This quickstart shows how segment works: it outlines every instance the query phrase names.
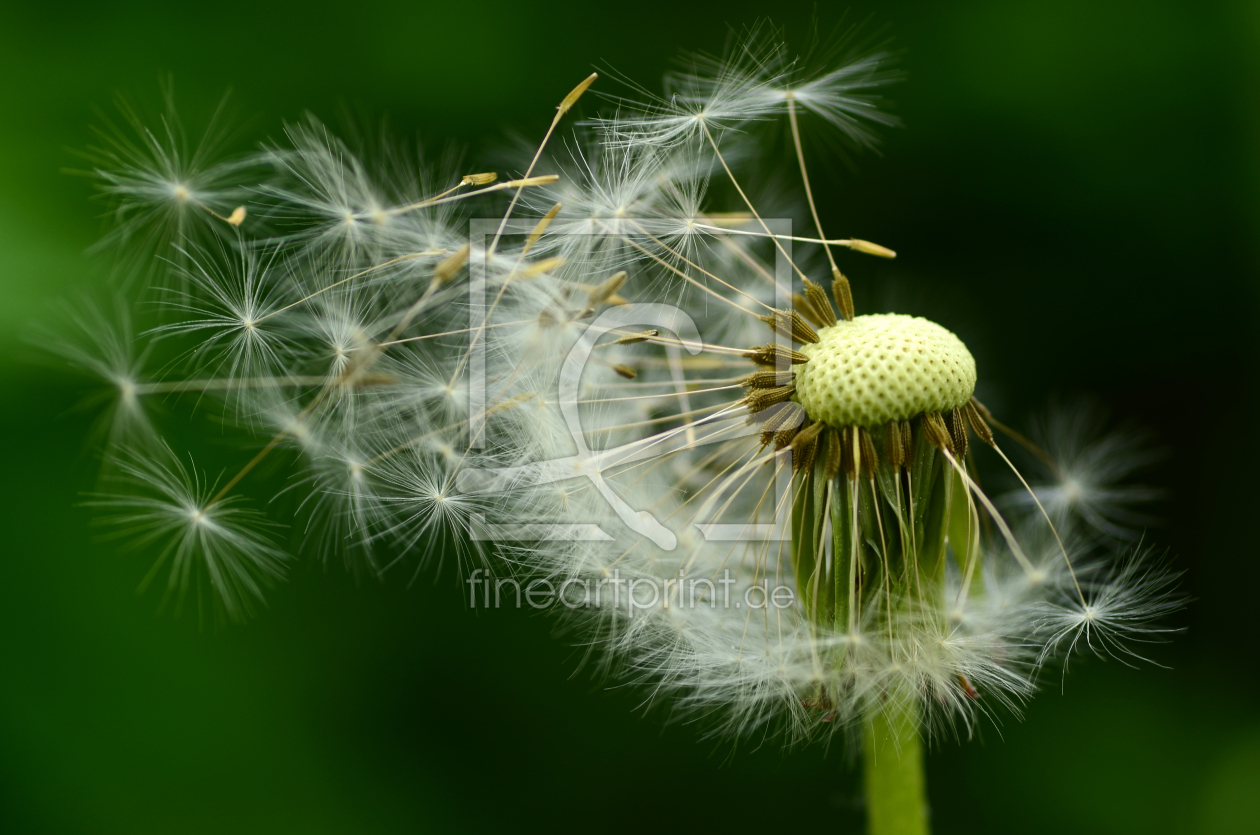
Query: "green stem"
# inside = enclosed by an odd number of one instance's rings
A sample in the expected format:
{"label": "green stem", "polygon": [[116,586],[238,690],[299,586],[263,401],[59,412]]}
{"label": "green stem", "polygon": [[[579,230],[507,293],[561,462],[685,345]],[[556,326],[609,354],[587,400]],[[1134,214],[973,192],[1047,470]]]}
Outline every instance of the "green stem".
{"label": "green stem", "polygon": [[927,835],[929,831],[923,763],[923,753],[916,712],[912,707],[878,714],[867,727],[864,748],[864,783],[868,815],[868,835]]}

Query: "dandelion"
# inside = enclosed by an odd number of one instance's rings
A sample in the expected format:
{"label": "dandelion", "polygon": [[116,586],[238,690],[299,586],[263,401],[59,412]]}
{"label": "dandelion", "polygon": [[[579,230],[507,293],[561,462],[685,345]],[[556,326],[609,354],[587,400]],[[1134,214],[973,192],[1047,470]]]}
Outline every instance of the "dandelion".
{"label": "dandelion", "polygon": [[96,131],[101,143],[90,148],[82,155],[91,168],[81,172],[94,180],[115,224],[99,245],[124,254],[120,264],[124,269],[138,268],[145,277],[164,280],[171,264],[183,265],[172,245],[186,246],[222,237],[245,220],[246,187],[255,169],[250,158],[217,159],[231,134],[225,129],[227,97],[219,104],[199,138],[192,139],[175,112],[173,87],[169,81],[163,84],[164,112],[157,126],[147,125],[137,108],[122,98],[117,101],[121,124],[101,113],[101,125]]}
{"label": "dandelion", "polygon": [[[290,146],[268,146],[248,163],[268,169],[243,216],[215,246],[182,244],[184,289],[159,298],[167,319],[149,333],[171,349],[159,379],[140,379],[129,362],[87,363],[133,399],[191,395],[256,438],[254,455],[211,487],[163,453],[148,453],[122,436],[110,451],[138,495],[107,500],[142,537],[169,537],[174,594],[201,565],[230,614],[242,614],[281,565],[240,505],[244,491],[260,489],[263,462],[296,462],[297,473],[279,492],[300,497],[291,519],[312,549],[375,577],[456,555],[474,600],[494,567],[555,590],[556,608],[607,672],[639,681],[652,705],[713,720],[713,733],[800,741],[841,732],[862,755],[872,833],[926,832],[922,741],[969,735],[978,720],[1020,710],[1044,665],[1077,649],[1132,659],[1134,643],[1164,635],[1152,622],[1178,606],[1165,568],[1119,541],[1127,503],[1144,495],[1109,483],[1129,476],[1141,454],[1118,443],[1069,447],[1059,463],[1038,448],[1058,482],[1033,488],[1007,456],[1005,435],[1028,445],[974,397],[981,370],[963,341],[945,326],[918,316],[857,311],[848,275],[861,276],[864,257],[895,258],[893,249],[858,237],[827,237],[810,182],[802,131],[821,127],[863,146],[894,119],[878,108],[877,91],[896,77],[886,52],[863,55],[810,74],[769,31],[759,30],[721,61],[699,62],[661,97],[617,98],[617,112],[574,124],[575,136],[554,141],[594,75],[562,99],[543,141],[511,175],[374,166],[313,121],[289,131]],[[802,230],[763,211],[753,197],[770,184],[760,153],[769,122],[785,125],[792,138],[793,174],[812,225]],[[991,499],[978,479],[982,455],[1024,487],[1018,498]]]}
{"label": "dandelion", "polygon": [[1032,491],[1014,491],[1005,497],[1011,504],[1024,510],[1040,505],[1060,524],[1071,518],[1105,536],[1128,541],[1139,539],[1143,529],[1156,520],[1142,509],[1160,497],[1160,492],[1133,480],[1162,457],[1160,450],[1151,447],[1145,433],[1130,427],[1120,431],[1106,432],[1106,412],[1097,404],[1082,400],[1071,407],[1057,406],[1033,431],[1046,453],[1039,455],[1051,478],[1048,483],[1036,485]]}
{"label": "dandelion", "polygon": [[91,397],[91,404],[104,403],[105,408],[100,420],[100,434],[104,437],[106,450],[146,441],[153,436],[153,428],[143,404],[144,391],[141,387],[148,350],[137,345],[130,311],[120,302],[108,313],[100,307],[89,303],[77,309],[71,308],[66,315],[67,325],[63,333],[49,334],[43,343],[50,346],[73,367],[100,382],[103,389]]}
{"label": "dandelion", "polygon": [[121,484],[133,488],[125,495],[101,495],[91,503],[109,512],[107,520],[138,546],[161,543],[162,551],[142,583],[142,590],[165,568],[169,569],[165,596],[178,610],[192,585],[199,586],[198,601],[221,607],[221,612],[233,620],[245,617],[262,601],[264,588],[282,577],[287,555],[273,546],[265,535],[267,520],[231,501],[211,501],[213,490],[167,448],[120,463]]}

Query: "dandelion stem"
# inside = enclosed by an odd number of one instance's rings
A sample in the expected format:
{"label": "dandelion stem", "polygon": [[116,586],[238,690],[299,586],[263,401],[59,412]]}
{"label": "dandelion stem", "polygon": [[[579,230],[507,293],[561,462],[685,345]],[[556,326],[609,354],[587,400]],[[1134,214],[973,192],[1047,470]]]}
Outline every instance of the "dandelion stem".
{"label": "dandelion stem", "polygon": [[[789,120],[795,148],[807,201],[820,239],[826,241],[813,196],[806,165],[796,113],[794,96],[789,92],[787,100]],[[830,266],[834,273],[838,268],[829,244],[824,243],[824,249]]]}
{"label": "dandelion stem", "polygon": [[807,277],[790,257],[786,250],[757,211],[730,169],[707,125],[701,123],[706,137],[713,150],[716,157],[733,185],[753,216],[762,227],[766,235],[770,237],[779,251],[787,260],[794,270],[804,281]]}
{"label": "dandelion stem", "polygon": [[922,748],[914,700],[908,700],[876,714],[866,729],[864,745],[864,788],[867,807],[869,835],[925,835],[929,832]]}
{"label": "dandelion stem", "polygon": [[723,235],[738,235],[768,238],[804,243],[819,244],[826,247],[835,246],[843,246],[852,249],[853,239],[830,239],[767,233],[759,231],[738,229],[711,225],[696,222],[692,224],[693,228],[719,233]]}
{"label": "dandelion stem", "polygon": [[[527,187],[550,184],[558,180],[558,175],[545,175],[537,177],[532,177],[527,174],[524,178],[499,183],[471,192],[466,192],[454,195],[429,198],[410,204],[389,209],[385,212],[389,216],[394,216],[410,212],[418,209],[460,201],[486,194],[505,190],[516,189],[513,201],[513,206],[519,197],[520,192]],[[364,218],[371,217],[365,214]]]}
{"label": "dandelion stem", "polygon": [[[563,117],[572,107],[589,86],[598,78],[598,73],[592,73],[568,94],[557,108],[557,111],[544,137],[525,172],[524,179],[529,179],[547,144]],[[518,187],[488,249],[488,257],[493,255],[504,232],[507,223],[519,199],[522,189]]]}

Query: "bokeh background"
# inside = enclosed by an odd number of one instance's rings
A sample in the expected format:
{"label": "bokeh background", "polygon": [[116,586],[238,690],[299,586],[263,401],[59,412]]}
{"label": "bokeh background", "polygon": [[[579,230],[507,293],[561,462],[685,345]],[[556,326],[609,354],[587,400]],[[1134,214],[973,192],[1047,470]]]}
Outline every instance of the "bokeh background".
{"label": "bokeh background", "polygon": [[[64,174],[115,92],[156,100],[160,74],[172,73],[181,105],[202,114],[231,86],[247,146],[309,110],[333,122],[346,106],[438,151],[448,140],[465,145],[470,162],[489,156],[509,132],[540,136],[558,99],[595,65],[654,86],[681,48],[720,51],[729,31],[769,12],[798,44],[808,39],[815,14],[824,36],[836,29],[841,9],[800,3],[553,3],[381,1],[360,4],[4,3],[0,8],[0,747],[0,830],[7,832],[300,832],[679,830],[690,826],[860,832],[860,786],[839,751],[713,744],[696,728],[635,711],[642,695],[574,674],[579,655],[525,611],[469,612],[451,571],[434,582],[362,582],[312,562],[301,566],[251,625],[217,630],[156,613],[157,597],[134,594],[150,558],[101,541],[80,501],[93,482],[85,382],[41,355],[33,329],[59,300],[87,292],[105,271],[86,251],[103,229],[88,181]],[[1257,391],[1256,321],[1260,267],[1260,3],[1237,2],[853,2],[845,19],[892,38],[909,78],[890,93],[906,126],[848,165],[824,143],[812,147],[827,228],[894,246],[897,262],[853,264],[860,307],[895,301],[905,312],[933,312],[956,327],[977,354],[994,408],[1020,426],[1055,396],[1094,395],[1123,420],[1150,428],[1169,455],[1147,480],[1167,491],[1148,539],[1174,555],[1193,601],[1174,623],[1187,631],[1150,652],[1167,669],[1082,659],[1029,706],[1026,721],[985,727],[971,743],[943,746],[929,757],[931,799],[938,833],[1248,833],[1260,831],[1260,716],[1257,712]]]}

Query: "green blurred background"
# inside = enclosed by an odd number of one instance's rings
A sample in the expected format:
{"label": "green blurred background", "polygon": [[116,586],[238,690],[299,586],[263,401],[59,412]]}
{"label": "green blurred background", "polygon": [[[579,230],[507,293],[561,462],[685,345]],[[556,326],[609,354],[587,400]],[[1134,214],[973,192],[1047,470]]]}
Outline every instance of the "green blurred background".
{"label": "green blurred background", "polygon": [[[859,784],[839,752],[706,743],[697,728],[635,712],[641,695],[574,675],[578,653],[551,637],[549,621],[517,611],[470,612],[450,571],[435,583],[363,583],[316,564],[303,564],[251,625],[199,632],[195,617],[157,616],[157,597],[133,594],[150,558],[100,541],[79,501],[93,483],[84,384],[24,341],[57,299],[83,293],[104,271],[85,251],[103,228],[86,180],[62,174],[115,91],[155,100],[160,73],[173,73],[181,104],[204,113],[229,86],[253,142],[309,110],[330,121],[347,105],[439,150],[447,138],[468,144],[468,161],[486,158],[509,130],[540,136],[558,99],[596,64],[654,87],[680,48],[720,51],[728,30],[768,13],[800,44],[815,12],[831,33],[840,11],[806,4],[547,4],[378,2],[361,4],[7,3],[0,7],[0,507],[3,578],[0,592],[0,829],[6,832],[370,832],[606,829],[672,831],[698,823],[806,831],[859,831]],[[1168,491],[1150,540],[1171,549],[1194,601],[1175,623],[1188,631],[1152,653],[1167,669],[1080,660],[1063,684],[1051,678],[1022,721],[984,727],[971,743],[944,746],[929,758],[931,800],[938,832],[1223,833],[1260,832],[1260,748],[1255,639],[1260,572],[1255,536],[1257,375],[1255,328],[1260,268],[1260,3],[1238,2],[958,2],[853,3],[847,18],[893,37],[909,79],[890,93],[907,127],[886,132],[882,155],[860,154],[853,169],[813,146],[828,229],[894,246],[898,261],[853,263],[859,306],[932,313],[957,328],[978,356],[992,407],[1020,426],[1053,395],[1091,394],[1155,433],[1171,455],[1149,480]]]}

